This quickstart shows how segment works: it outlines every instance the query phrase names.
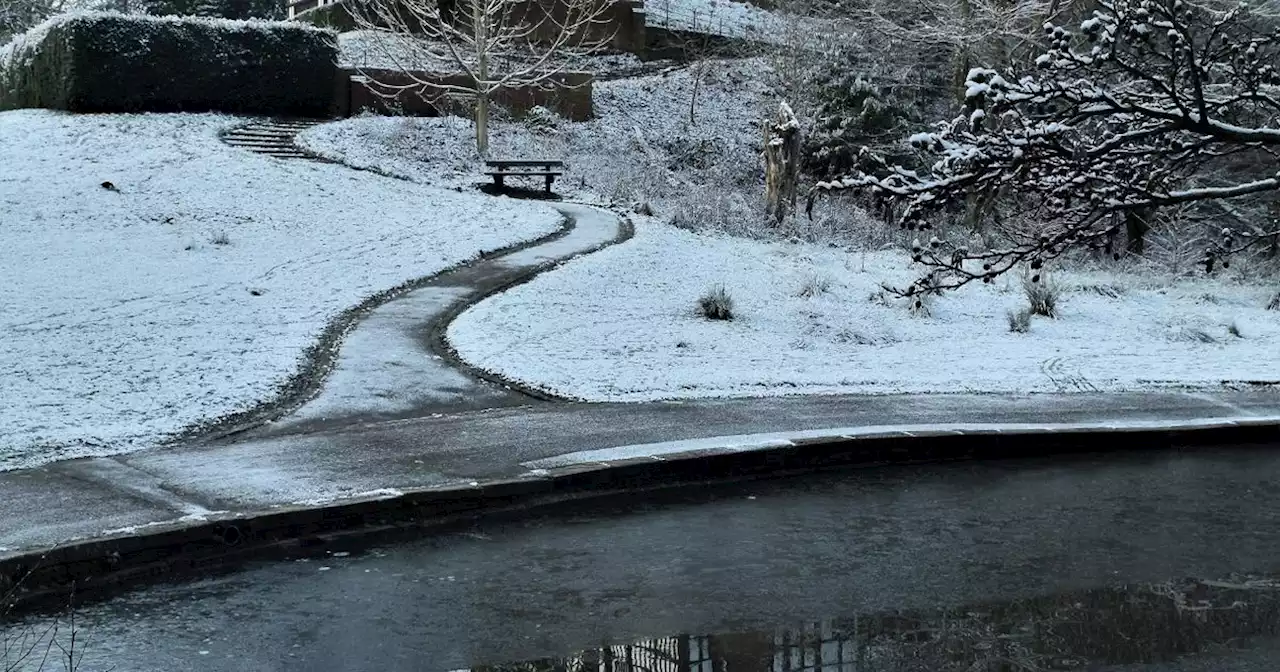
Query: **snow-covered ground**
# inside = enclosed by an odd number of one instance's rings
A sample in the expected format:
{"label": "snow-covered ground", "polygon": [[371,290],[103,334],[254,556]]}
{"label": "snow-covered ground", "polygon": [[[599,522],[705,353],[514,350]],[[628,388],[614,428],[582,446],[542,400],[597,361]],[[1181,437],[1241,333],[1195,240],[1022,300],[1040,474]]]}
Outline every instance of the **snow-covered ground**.
{"label": "snow-covered ground", "polygon": [[[759,242],[725,236],[697,234],[653,222],[640,225],[634,241],[583,258],[468,310],[451,326],[447,336],[463,357],[477,366],[568,396],[598,401],[817,393],[1101,391],[1179,386],[1218,386],[1224,381],[1280,380],[1280,312],[1263,309],[1274,289],[1206,279],[1177,281],[1148,274],[1061,272],[1055,280],[1065,286],[1058,319],[1035,318],[1030,333],[1010,333],[1006,312],[1027,305],[1018,278],[1006,279],[994,286],[974,285],[932,301],[930,316],[917,316],[880,293],[881,282],[904,284],[915,277],[905,254],[894,251],[859,253],[815,245]],[[708,321],[695,310],[700,294],[721,283],[735,301],[736,320]],[[810,297],[805,289],[826,288]]]}
{"label": "snow-covered ground", "polygon": [[748,3],[731,0],[645,0],[644,5],[646,25],[705,34],[748,39],[768,42],[780,39],[785,33],[786,20],[782,16]]}
{"label": "snow-covered ground", "polygon": [[[596,83],[594,91],[595,120],[577,123],[558,119],[551,128],[519,121],[496,121],[491,127],[491,153],[497,158],[559,158],[567,161],[567,175],[556,183],[556,191],[573,198],[628,204],[642,199],[662,210],[679,211],[690,197],[725,191],[707,186],[739,183],[752,193],[760,192],[761,171],[759,167],[760,121],[777,103],[769,97],[769,65],[763,58],[738,61],[715,61],[699,66],[705,70],[679,69],[663,74]],[[475,151],[471,121],[457,117],[409,118],[362,116],[314,127],[300,137],[301,144],[314,152],[355,166],[374,167],[429,184],[471,187],[480,181],[481,165]],[[726,204],[721,213],[742,210],[733,204]],[[690,120],[690,103],[696,101],[696,112]]]}
{"label": "snow-covered ground", "polygon": [[[805,393],[1098,390],[1218,384],[1223,380],[1279,380],[1280,313],[1262,310],[1275,287],[1242,285],[1237,267],[1223,280],[1176,280],[1162,272],[1063,273],[1064,313],[1058,320],[1036,319],[1030,334],[1009,333],[1006,312],[1026,303],[1016,277],[996,287],[974,286],[937,300],[930,318],[911,317],[903,306],[870,300],[884,282],[905,284],[917,276],[902,251],[846,252],[850,244],[873,251],[900,241],[896,232],[827,202],[815,226],[803,219],[781,233],[760,225],[760,118],[772,111],[769,60],[711,62],[691,121],[688,115],[697,69],[598,84],[596,94],[597,120],[542,129],[527,122],[500,122],[493,129],[496,156],[565,158],[569,173],[556,187],[568,196],[614,203],[650,202],[663,221],[676,220],[682,227],[740,234],[739,238],[699,234],[652,222],[642,223],[636,241],[592,255],[468,311],[454,324],[449,336],[469,362],[566,395],[596,400]],[[440,184],[471,185],[477,172],[467,120],[362,118],[317,127],[304,136],[309,148],[338,159]],[[715,283],[723,283],[737,301],[740,319],[727,323],[706,322],[693,311],[698,296]],[[754,242],[743,238],[794,236],[841,246]],[[824,279],[830,290],[812,298],[796,295],[810,278]],[[579,316],[579,320],[544,320],[545,315]],[[1242,337],[1228,333],[1234,322]]]}
{"label": "snow-covered ground", "polygon": [[225,146],[216,134],[242,120],[210,115],[71,115],[39,111],[0,113],[0,266],[6,270],[0,300],[0,471],[73,456],[113,454],[143,447],[194,422],[242,409],[272,396],[277,386],[298,368],[300,356],[333,317],[373,294],[475,257],[478,253],[549,233],[559,227],[560,215],[547,207],[439,190],[326,164],[272,159]]}

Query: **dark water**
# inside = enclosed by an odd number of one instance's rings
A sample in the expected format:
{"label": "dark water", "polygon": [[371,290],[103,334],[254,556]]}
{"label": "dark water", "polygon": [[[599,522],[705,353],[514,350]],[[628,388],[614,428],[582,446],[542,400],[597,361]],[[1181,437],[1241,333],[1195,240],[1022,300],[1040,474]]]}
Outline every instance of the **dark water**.
{"label": "dark water", "polygon": [[669,636],[579,651],[567,656],[476,667],[482,672],[521,671],[678,672],[855,672],[861,670],[929,671],[1066,670],[1136,667],[1140,669],[1280,669],[1280,639],[1280,581],[1267,577],[1233,577],[1226,580],[1187,579],[1060,594],[1013,602],[996,602],[944,610],[862,614],[764,630],[725,631],[713,634]]}
{"label": "dark water", "polygon": [[[877,469],[691,489],[653,499],[625,500],[521,517],[490,520],[399,546],[262,566],[196,583],[154,587],[77,610],[85,669],[125,672],[289,670],[293,671],[514,669],[864,672],[868,670],[1279,670],[1280,578],[1280,450],[1239,448],[1190,453]],[[45,617],[8,628],[40,631],[53,622]]]}

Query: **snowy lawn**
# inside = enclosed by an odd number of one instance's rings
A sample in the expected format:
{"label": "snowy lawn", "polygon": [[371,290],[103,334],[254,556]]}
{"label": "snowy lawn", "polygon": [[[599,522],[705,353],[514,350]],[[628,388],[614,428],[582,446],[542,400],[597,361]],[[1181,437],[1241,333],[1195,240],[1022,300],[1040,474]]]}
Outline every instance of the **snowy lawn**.
{"label": "snowy lawn", "polygon": [[332,165],[272,159],[223,145],[216,135],[240,120],[212,115],[69,115],[39,111],[0,113],[0,267],[6,269],[0,299],[0,471],[75,456],[112,454],[145,447],[192,423],[239,410],[271,397],[276,387],[298,368],[300,356],[334,316],[373,294],[475,257],[478,253],[547,234],[559,227],[560,215],[546,207],[433,189]]}
{"label": "snowy lawn", "polygon": [[[1183,386],[1219,386],[1223,381],[1280,380],[1280,312],[1263,309],[1274,290],[1225,280],[1173,280],[1148,274],[1062,272],[1055,280],[1065,286],[1058,319],[1034,317],[1030,333],[1010,333],[1006,312],[1028,304],[1018,277],[989,286],[974,285],[932,301],[930,317],[916,316],[879,293],[881,281],[905,283],[916,277],[902,252],[851,252],[814,245],[759,242],[724,236],[694,234],[659,223],[640,224],[635,240],[576,261],[468,310],[449,328],[449,339],[472,364],[565,395],[591,400],[641,401],[667,398],[825,393],[1102,391]],[[710,321],[694,308],[701,293],[722,283],[735,302],[734,321]]]}

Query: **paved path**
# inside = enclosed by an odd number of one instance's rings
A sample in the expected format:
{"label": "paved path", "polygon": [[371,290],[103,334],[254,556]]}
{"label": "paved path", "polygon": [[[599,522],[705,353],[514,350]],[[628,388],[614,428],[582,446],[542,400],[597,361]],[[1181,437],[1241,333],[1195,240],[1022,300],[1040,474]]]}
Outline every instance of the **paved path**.
{"label": "paved path", "polygon": [[1267,388],[1239,391],[1001,396],[991,395],[832,396],[710,400],[643,404],[582,404],[542,400],[457,366],[440,336],[449,320],[463,306],[557,263],[625,236],[625,228],[613,215],[585,206],[557,204],[575,223],[569,234],[447,274],[372,311],[347,337],[324,387],[306,403],[277,421],[214,440],[194,441],[118,457],[70,461],[0,475],[0,560],[79,539],[132,534],[210,519],[252,515],[282,507],[313,506],[353,499],[391,497],[400,492],[511,478],[536,478],[547,469],[597,468],[630,459],[664,460],[678,453],[739,451],[854,436],[1026,432],[1025,452],[1037,455],[1037,438],[1045,432],[1078,431],[1128,425],[1280,422],[1280,393]]}
{"label": "paved path", "polygon": [[[588,452],[640,445],[629,454],[662,454],[673,450],[776,445],[782,436],[846,435],[855,427],[897,426],[881,431],[907,433],[1025,424],[1051,429],[1055,423],[1104,427],[1126,423],[1163,423],[1280,417],[1280,395],[1270,392],[1240,392],[1211,395],[1182,393],[1087,394],[1022,396],[964,395],[853,397],[796,397],[645,404],[538,404],[392,420],[360,422],[318,431],[247,438],[179,448],[154,449],[121,457],[70,461],[31,470],[0,473],[0,549],[0,556],[124,528],[172,521],[255,512],[299,504],[319,504],[342,499],[527,475],[547,466],[548,457],[595,466],[607,461]],[[1027,455],[1038,454],[1034,437],[1025,441]]]}

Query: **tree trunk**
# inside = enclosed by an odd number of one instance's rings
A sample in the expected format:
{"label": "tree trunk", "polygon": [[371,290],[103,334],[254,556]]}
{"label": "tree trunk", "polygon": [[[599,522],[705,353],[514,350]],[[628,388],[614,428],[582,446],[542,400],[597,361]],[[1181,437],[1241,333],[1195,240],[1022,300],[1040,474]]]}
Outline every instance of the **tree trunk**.
{"label": "tree trunk", "polygon": [[487,27],[481,2],[474,2],[473,29],[477,52],[475,121],[477,152],[482,157],[488,157],[488,148],[489,94],[488,86],[489,72],[489,58],[487,38]]}
{"label": "tree trunk", "polygon": [[694,69],[693,73],[694,79],[694,84],[690,100],[689,115],[689,121],[691,125],[696,123],[695,114],[697,99],[705,65],[704,63],[694,64]]}
{"label": "tree trunk", "polygon": [[1126,249],[1130,254],[1141,255],[1145,252],[1145,235],[1149,230],[1146,212],[1130,211],[1125,216],[1127,243]]}
{"label": "tree trunk", "polygon": [[[971,54],[967,43],[960,46],[954,56],[953,69],[953,82],[959,101],[963,103],[965,99],[965,86],[971,61]],[[957,0],[957,10],[964,33],[966,37],[970,32],[974,12],[971,0]]]}
{"label": "tree trunk", "polygon": [[475,123],[477,152],[482,157],[487,157],[488,153],[488,131],[489,103],[487,93],[478,91],[475,110]]}

